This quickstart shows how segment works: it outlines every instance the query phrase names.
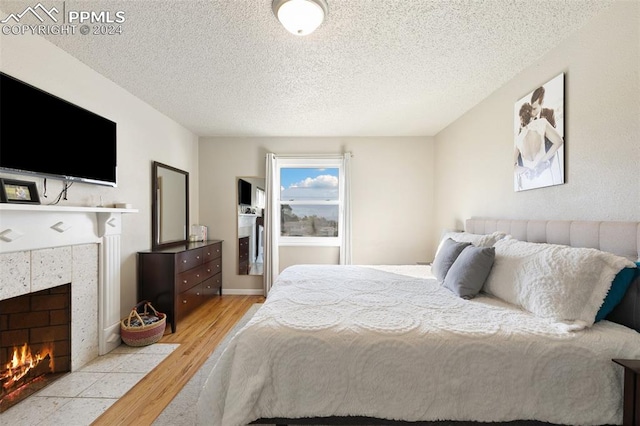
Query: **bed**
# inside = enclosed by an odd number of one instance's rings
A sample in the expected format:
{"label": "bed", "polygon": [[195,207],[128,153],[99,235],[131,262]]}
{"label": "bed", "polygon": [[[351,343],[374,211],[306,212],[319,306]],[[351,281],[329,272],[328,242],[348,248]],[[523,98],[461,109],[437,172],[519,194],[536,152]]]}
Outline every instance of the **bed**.
{"label": "bed", "polygon": [[[640,256],[640,224],[635,222],[597,222],[467,219],[463,235],[497,237],[495,262],[483,289],[472,298],[463,298],[444,287],[427,265],[346,266],[324,265],[297,265],[282,271],[265,302],[248,324],[234,337],[207,379],[197,404],[198,424],[243,425],[251,423],[306,424],[417,422],[423,424],[471,421],[493,423],[535,420],[544,424],[597,425],[622,423],[622,368],[610,361],[614,358],[640,358],[640,277],[634,278],[618,303],[604,320],[588,323],[596,311],[582,310],[569,320],[558,320],[542,314],[550,307],[547,299],[527,306],[531,291],[522,293],[515,304],[499,275],[517,269],[505,251],[512,247],[568,249],[575,246],[576,263],[586,254],[598,257],[579,265],[583,277],[574,284],[580,286],[601,270],[633,269]],[[599,307],[609,290],[593,289]],[[592,303],[571,299],[569,309]],[[615,275],[603,273],[598,279],[610,282]],[[535,257],[526,251],[519,261]],[[594,264],[604,257],[611,265]],[[527,280],[535,271],[516,278]],[[495,295],[507,291],[504,299]],[[535,285],[545,286],[539,279]]]}

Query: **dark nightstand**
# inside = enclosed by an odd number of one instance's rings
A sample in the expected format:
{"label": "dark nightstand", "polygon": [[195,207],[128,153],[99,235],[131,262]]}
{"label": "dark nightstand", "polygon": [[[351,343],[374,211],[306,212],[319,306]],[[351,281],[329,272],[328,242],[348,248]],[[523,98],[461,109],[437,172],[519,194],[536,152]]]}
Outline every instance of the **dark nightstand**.
{"label": "dark nightstand", "polygon": [[623,409],[623,426],[629,426],[640,425],[640,360],[622,359],[613,359],[612,361],[624,367],[624,386]]}

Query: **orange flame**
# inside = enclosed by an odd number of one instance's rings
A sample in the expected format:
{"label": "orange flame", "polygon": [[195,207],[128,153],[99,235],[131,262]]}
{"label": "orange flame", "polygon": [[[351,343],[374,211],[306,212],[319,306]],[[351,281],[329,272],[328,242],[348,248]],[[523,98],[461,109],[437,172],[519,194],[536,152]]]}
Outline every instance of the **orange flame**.
{"label": "orange flame", "polygon": [[13,354],[10,362],[6,364],[6,370],[3,372],[0,371],[0,382],[3,382],[3,386],[5,389],[9,389],[32,369],[36,367],[36,366],[49,355],[50,361],[50,367],[53,371],[53,352],[51,347],[44,347],[41,353],[32,354],[29,347],[26,343],[20,348],[14,347]]}

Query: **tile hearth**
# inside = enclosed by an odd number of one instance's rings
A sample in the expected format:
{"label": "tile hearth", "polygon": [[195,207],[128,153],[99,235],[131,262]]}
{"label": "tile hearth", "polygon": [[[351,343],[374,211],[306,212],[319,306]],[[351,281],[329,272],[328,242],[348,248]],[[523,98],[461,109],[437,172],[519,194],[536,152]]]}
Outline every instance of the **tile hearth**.
{"label": "tile hearth", "polygon": [[178,344],[157,344],[141,347],[132,347],[122,344],[108,354],[95,359],[76,371],[69,373],[23,401],[0,414],[0,424],[13,425],[49,425],[84,426],[89,425],[179,346]]}

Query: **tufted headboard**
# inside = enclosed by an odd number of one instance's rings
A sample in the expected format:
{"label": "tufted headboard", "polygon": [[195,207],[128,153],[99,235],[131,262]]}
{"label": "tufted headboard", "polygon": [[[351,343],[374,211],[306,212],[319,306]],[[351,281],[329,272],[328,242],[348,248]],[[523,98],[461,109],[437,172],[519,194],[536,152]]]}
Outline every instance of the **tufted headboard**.
{"label": "tufted headboard", "polygon": [[[582,247],[593,248],[612,253],[636,261],[640,261],[640,222],[575,221],[561,220],[520,220],[477,218],[470,218],[465,221],[465,230],[470,233],[481,234],[489,234],[497,231],[506,233],[519,240],[540,243],[560,244],[575,247]],[[606,319],[627,326],[640,332],[640,276],[634,280],[622,301]]]}

